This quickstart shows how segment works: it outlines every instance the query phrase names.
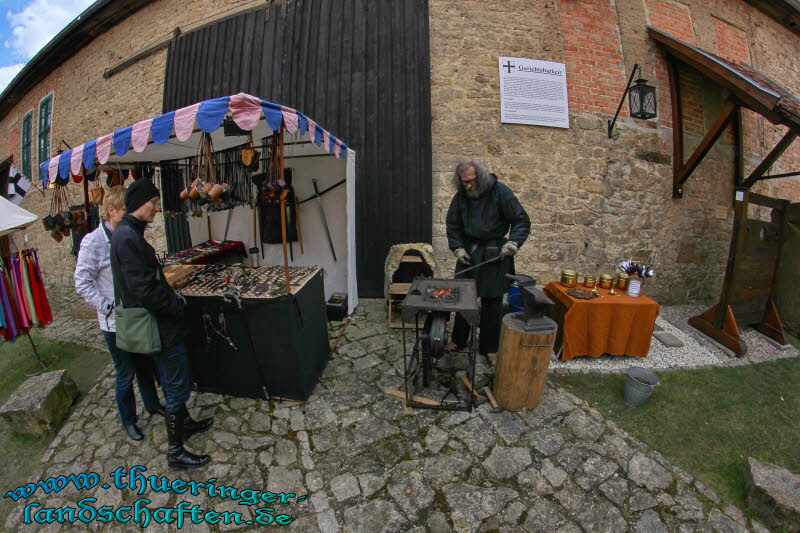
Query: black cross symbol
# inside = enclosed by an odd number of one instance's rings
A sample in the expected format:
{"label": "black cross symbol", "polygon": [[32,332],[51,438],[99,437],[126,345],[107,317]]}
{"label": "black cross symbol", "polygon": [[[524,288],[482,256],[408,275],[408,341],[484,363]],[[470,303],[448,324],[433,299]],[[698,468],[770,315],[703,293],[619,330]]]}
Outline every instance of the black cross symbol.
{"label": "black cross symbol", "polygon": [[502,68],[506,68],[508,73],[510,73],[513,68],[515,68],[515,65],[509,61],[507,61],[503,66],[502,64]]}

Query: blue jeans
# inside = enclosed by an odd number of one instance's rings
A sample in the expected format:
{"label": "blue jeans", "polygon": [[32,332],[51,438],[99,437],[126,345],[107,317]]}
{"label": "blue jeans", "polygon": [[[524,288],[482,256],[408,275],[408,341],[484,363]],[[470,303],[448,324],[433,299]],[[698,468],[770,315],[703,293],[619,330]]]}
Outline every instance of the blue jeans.
{"label": "blue jeans", "polygon": [[153,357],[158,371],[165,400],[165,409],[169,412],[175,412],[182,411],[190,395],[190,384],[188,359],[184,344],[182,343],[164,350]]}
{"label": "blue jeans", "polygon": [[143,403],[148,412],[155,412],[160,406],[154,382],[155,376],[152,359],[148,356],[142,355],[133,355],[116,347],[116,333],[103,331],[103,335],[114,364],[116,373],[115,392],[115,397],[118,407],[122,424],[127,425],[134,424],[137,419],[134,393],[133,388],[133,381],[135,376]]}

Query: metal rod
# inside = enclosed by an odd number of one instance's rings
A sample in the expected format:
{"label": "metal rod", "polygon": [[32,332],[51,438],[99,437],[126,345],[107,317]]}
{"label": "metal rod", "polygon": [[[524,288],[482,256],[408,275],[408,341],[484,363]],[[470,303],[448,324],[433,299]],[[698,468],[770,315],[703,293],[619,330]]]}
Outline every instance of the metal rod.
{"label": "metal rod", "polygon": [[504,256],[499,255],[498,256],[468,268],[455,273],[455,274],[445,279],[453,279],[457,276],[485,265],[497,261]]}
{"label": "metal rod", "polygon": [[322,204],[321,199],[318,188],[316,178],[312,178],[312,182],[319,207],[321,217],[326,234],[329,244],[330,249],[333,256],[334,261],[338,261],[337,260],[329,228],[327,222]]}
{"label": "metal rod", "polygon": [[612,130],[620,112],[622,106],[624,102],[625,98],[629,91],[631,83],[637,70],[641,70],[638,63],[634,65],[634,66],[631,74],[617,109],[614,117],[612,121],[608,121],[608,137],[612,139]]}

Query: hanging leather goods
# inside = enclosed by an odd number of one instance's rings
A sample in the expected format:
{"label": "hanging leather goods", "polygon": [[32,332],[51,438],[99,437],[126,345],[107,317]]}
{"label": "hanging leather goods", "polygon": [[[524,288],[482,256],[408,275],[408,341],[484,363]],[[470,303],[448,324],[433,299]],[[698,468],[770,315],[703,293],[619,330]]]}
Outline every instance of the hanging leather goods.
{"label": "hanging leather goods", "polygon": [[94,185],[90,192],[91,196],[91,200],[97,207],[101,206],[104,198],[104,189],[102,186],[100,179],[96,178]]}
{"label": "hanging leather goods", "polygon": [[[285,284],[286,293],[291,295],[290,278],[287,253],[286,213],[285,208],[285,200],[289,190],[283,189],[280,194],[281,226],[284,262]],[[283,183],[283,150],[284,146],[283,131],[283,125],[280,126],[278,141],[280,146],[279,167],[280,182]]]}
{"label": "hanging leather goods", "polygon": [[296,193],[295,196],[294,204],[295,214],[295,218],[297,226],[297,232],[300,248],[301,254],[304,254],[302,235],[300,216],[299,208],[299,204],[297,201]]}

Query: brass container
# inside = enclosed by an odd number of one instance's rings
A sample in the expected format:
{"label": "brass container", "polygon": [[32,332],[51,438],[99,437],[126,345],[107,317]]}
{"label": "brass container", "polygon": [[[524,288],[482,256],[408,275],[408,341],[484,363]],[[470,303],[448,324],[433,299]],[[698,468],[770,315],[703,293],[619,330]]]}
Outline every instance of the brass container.
{"label": "brass container", "polygon": [[594,288],[596,283],[596,280],[594,276],[590,276],[588,275],[584,277],[584,286],[587,288]]}
{"label": "brass container", "polygon": [[610,289],[613,285],[613,277],[608,274],[604,274],[600,276],[598,284],[599,287],[605,289]]}
{"label": "brass container", "polygon": [[561,274],[561,282],[563,286],[568,287],[575,287],[577,284],[577,272],[572,270],[563,270]]}
{"label": "brass container", "polygon": [[621,290],[626,290],[628,286],[629,279],[629,275],[625,273],[621,273],[620,272],[619,277],[617,284],[617,288]]}

